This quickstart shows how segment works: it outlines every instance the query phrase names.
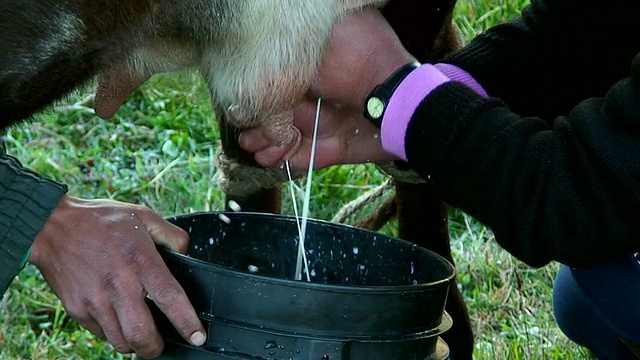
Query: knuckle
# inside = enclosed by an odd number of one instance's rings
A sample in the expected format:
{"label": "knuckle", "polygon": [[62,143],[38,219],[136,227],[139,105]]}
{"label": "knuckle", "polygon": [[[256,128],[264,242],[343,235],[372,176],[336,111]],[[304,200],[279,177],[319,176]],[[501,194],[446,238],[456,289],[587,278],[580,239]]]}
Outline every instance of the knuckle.
{"label": "knuckle", "polygon": [[119,289],[120,285],[120,280],[121,276],[116,272],[112,271],[105,271],[101,276],[101,285],[109,291],[113,291]]}
{"label": "knuckle", "polygon": [[88,309],[88,313],[86,315],[87,319],[93,318],[98,320],[106,318],[111,313],[111,308],[108,304],[101,302],[87,302],[86,307]]}
{"label": "knuckle", "polygon": [[162,309],[166,309],[170,308],[177,303],[178,300],[181,300],[184,295],[182,291],[178,287],[173,285],[166,284],[157,288],[151,295],[155,304]]}
{"label": "knuckle", "polygon": [[159,341],[159,343],[148,349],[138,352],[144,357],[150,359],[155,358],[161,355],[163,350],[164,345],[163,345],[162,341]]}
{"label": "knuckle", "polygon": [[133,326],[128,329],[124,329],[126,340],[129,346],[134,349],[149,349],[154,348],[155,333],[155,329],[151,326],[147,324],[138,324]]}
{"label": "knuckle", "polygon": [[122,354],[128,354],[133,352],[132,348],[124,341],[110,341],[111,344],[114,349],[118,352]]}
{"label": "knuckle", "polygon": [[144,205],[134,204],[133,207],[134,210],[140,218],[146,218],[150,216],[156,216],[155,212],[154,212],[148,207]]}
{"label": "knuckle", "polygon": [[147,266],[149,262],[149,258],[147,253],[139,250],[137,246],[133,246],[129,245],[127,251],[125,255],[126,259],[126,264],[130,266],[139,271],[143,269]]}
{"label": "knuckle", "polygon": [[64,305],[65,311],[70,317],[76,321],[81,324],[85,324],[94,319],[87,307],[81,307],[74,305]]}
{"label": "knuckle", "polygon": [[104,294],[108,294],[108,301],[106,298],[104,303],[98,303],[92,304],[92,309],[95,311],[110,311],[111,307],[110,303],[119,303],[132,298],[143,291],[141,285],[138,283],[133,274],[122,272],[108,272],[103,275],[101,280]]}

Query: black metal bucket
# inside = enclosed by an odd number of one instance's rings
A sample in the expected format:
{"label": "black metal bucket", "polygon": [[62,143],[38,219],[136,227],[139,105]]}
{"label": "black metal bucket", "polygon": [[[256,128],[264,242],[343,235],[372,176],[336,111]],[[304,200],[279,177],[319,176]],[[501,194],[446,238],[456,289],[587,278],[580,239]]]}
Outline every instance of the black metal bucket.
{"label": "black metal bucket", "polygon": [[444,310],[450,282],[455,275],[453,266],[437,254],[408,242],[361,229],[309,219],[305,244],[311,282],[294,280],[298,240],[298,232],[295,218],[269,214],[224,212],[191,214],[167,219],[189,232],[191,240],[188,256],[161,249],[162,255],[170,270],[184,288],[208,331],[208,339],[204,348],[193,348],[181,339],[163,315],[150,303],[160,330],[166,340],[166,347],[161,359],[212,359],[381,360],[402,359],[439,360],[448,358],[448,347],[438,336],[450,328],[451,320]]}

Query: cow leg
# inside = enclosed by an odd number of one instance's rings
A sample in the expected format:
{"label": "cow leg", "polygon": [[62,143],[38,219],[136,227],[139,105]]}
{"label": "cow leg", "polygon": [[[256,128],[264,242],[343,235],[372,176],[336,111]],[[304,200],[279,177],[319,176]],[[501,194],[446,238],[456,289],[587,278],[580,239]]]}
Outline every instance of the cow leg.
{"label": "cow leg", "polygon": [[[455,265],[450,248],[447,207],[429,184],[415,184],[396,182],[396,196],[398,216],[399,237],[435,252]],[[451,284],[445,309],[454,320],[452,328],[441,336],[449,346],[452,360],[472,359],[474,339],[466,306],[462,295],[457,286],[455,277]]]}
{"label": "cow leg", "polygon": [[[263,188],[251,193],[225,193],[226,210],[229,210],[229,201],[235,201],[240,205],[243,211],[251,212],[274,213],[281,213],[281,183],[271,187]],[[224,118],[223,112],[218,112],[220,119],[220,131],[222,150],[227,158],[243,166],[253,166],[259,168],[253,157],[253,155],[241,149],[238,143],[239,130],[229,124]]]}
{"label": "cow leg", "polygon": [[[389,4],[383,9],[383,13],[400,38],[405,47],[421,62],[429,62],[439,59],[462,45],[452,20],[453,9],[457,0],[390,0]],[[418,184],[404,183],[396,179],[396,205],[398,216],[399,237],[422,246],[439,254],[454,264],[451,253],[448,225],[447,207],[430,184]],[[452,360],[463,360],[472,359],[474,340],[471,323],[463,297],[454,280],[450,288],[446,309],[453,318],[453,327],[441,336],[449,345]]]}

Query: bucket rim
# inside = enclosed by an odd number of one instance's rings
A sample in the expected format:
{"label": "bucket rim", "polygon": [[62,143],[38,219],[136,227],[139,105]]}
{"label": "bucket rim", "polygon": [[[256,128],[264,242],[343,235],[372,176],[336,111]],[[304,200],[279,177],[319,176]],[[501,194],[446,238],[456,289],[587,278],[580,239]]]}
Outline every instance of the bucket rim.
{"label": "bucket rim", "polygon": [[[280,278],[250,273],[195,258],[164,247],[159,247],[160,252],[186,264],[194,266],[206,271],[214,269],[227,276],[264,283],[300,289],[316,289],[324,292],[345,293],[354,293],[365,290],[369,293],[379,294],[405,292],[421,292],[427,288],[431,290],[445,286],[449,286],[456,275],[456,268],[444,257],[426,248],[402,239],[346,224],[339,224],[324,220],[309,218],[307,222],[334,227],[345,227],[355,231],[368,233],[377,236],[382,236],[418,248],[431,254],[440,260],[450,271],[449,275],[441,279],[417,284],[392,286],[388,285],[375,286],[369,285],[360,286],[352,285],[335,285]],[[168,222],[176,221],[183,218],[208,215],[217,215],[222,214],[236,216],[246,215],[270,217],[274,219],[285,219],[289,221],[295,221],[295,217],[289,215],[253,212],[209,211],[202,211],[191,213],[165,217]]]}

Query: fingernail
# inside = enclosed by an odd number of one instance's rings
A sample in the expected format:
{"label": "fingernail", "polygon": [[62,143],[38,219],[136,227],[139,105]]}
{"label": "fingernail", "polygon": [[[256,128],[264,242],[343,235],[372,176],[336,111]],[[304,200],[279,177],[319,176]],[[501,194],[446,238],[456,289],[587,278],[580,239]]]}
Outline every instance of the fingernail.
{"label": "fingernail", "polygon": [[204,345],[206,340],[206,336],[201,332],[198,331],[198,332],[193,333],[190,338],[190,343],[191,341],[192,345],[199,347]]}

